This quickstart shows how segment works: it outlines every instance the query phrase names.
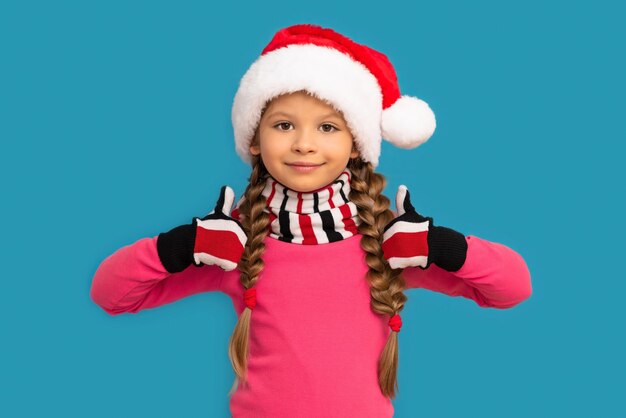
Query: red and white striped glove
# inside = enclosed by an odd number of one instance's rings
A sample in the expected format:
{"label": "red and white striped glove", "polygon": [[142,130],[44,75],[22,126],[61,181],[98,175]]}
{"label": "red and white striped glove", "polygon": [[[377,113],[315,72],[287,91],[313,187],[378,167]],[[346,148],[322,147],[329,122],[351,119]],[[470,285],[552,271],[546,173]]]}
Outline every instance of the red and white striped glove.
{"label": "red and white striped glove", "polygon": [[192,263],[196,266],[207,265],[216,265],[227,271],[234,270],[242,256],[247,242],[247,237],[240,222],[226,214],[230,213],[235,196],[233,190],[227,186],[222,186],[215,209],[203,218],[194,217],[191,224],[182,225],[158,236],[157,245],[158,253],[162,263],[166,270],[171,273],[182,271]]}
{"label": "red and white striped glove", "polygon": [[465,261],[467,250],[467,243],[464,235],[449,228],[433,225],[433,218],[423,216],[416,212],[410,201],[410,194],[406,186],[400,184],[396,197],[397,217],[387,224],[384,229],[382,248],[385,257],[393,269],[412,267],[428,268],[433,262],[447,271],[456,271],[461,268]]}
{"label": "red and white striped glove", "polygon": [[196,226],[196,234],[194,248],[194,264],[198,266],[205,264],[209,265],[216,264],[226,271],[235,270],[244,251],[247,238],[240,221],[227,215],[231,210],[235,196],[233,190],[227,186],[223,186],[215,209],[203,218],[193,218]]}

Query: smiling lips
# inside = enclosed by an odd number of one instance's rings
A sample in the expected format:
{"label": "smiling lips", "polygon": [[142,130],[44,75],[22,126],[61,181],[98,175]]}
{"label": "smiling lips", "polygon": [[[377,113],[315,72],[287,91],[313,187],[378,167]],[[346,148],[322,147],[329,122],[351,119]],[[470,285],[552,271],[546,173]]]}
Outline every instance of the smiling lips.
{"label": "smiling lips", "polygon": [[288,165],[305,166],[315,166],[322,165],[316,163],[301,161],[297,161],[293,163],[288,163]]}
{"label": "smiling lips", "polygon": [[314,170],[320,166],[322,165],[308,162],[303,162],[299,161],[292,164],[286,164],[290,167],[296,171],[301,172],[309,172]]}

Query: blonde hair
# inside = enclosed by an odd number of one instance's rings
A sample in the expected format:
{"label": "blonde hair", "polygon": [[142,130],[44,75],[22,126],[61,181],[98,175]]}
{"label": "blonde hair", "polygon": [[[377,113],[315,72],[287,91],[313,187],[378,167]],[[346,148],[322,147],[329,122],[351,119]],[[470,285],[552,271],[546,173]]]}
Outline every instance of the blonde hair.
{"label": "blonde hair", "polygon": [[[384,257],[381,247],[384,227],[395,217],[390,208],[390,200],[381,193],[387,182],[383,175],[375,172],[371,164],[362,160],[360,156],[349,161],[348,166],[352,173],[349,199],[357,206],[359,218],[363,221],[358,227],[361,237],[361,247],[366,253],[365,259],[369,268],[366,277],[370,286],[372,311],[392,316],[401,312],[407,299],[403,292],[405,284],[401,269],[392,269]],[[264,239],[269,233],[269,214],[265,212],[266,198],[262,194],[269,174],[259,155],[252,155],[253,166],[248,185],[244,193],[245,198],[239,208],[240,219],[248,239],[238,266],[241,284],[247,289],[254,287],[264,266],[262,256],[265,249]],[[246,384],[250,322],[252,310],[246,306],[239,318],[229,342],[229,357],[236,376],[235,381],[228,395],[231,396],[239,383]],[[392,330],[378,362],[378,380],[382,393],[391,399],[395,398],[397,387],[398,347],[398,333]],[[258,128],[254,138],[255,145],[259,140]]]}

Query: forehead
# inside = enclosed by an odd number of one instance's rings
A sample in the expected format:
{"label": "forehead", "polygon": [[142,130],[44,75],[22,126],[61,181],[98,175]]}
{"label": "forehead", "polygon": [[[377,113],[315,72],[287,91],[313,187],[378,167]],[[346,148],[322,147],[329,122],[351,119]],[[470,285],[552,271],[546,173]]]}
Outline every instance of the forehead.
{"label": "forehead", "polygon": [[329,113],[334,113],[338,116],[342,116],[342,112],[332,106],[331,104],[324,100],[320,99],[305,91],[299,91],[297,92],[289,93],[278,96],[270,100],[266,107],[266,111],[271,110],[290,108],[295,108],[296,106],[305,107],[312,109],[317,109]]}

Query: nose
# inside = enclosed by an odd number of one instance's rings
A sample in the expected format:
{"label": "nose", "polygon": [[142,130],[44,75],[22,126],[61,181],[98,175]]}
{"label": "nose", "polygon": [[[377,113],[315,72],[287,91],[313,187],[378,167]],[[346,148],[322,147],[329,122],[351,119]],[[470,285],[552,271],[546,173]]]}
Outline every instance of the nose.
{"label": "nose", "polygon": [[302,131],[297,133],[292,144],[292,151],[299,153],[306,154],[306,153],[315,152],[317,147],[315,143],[315,135],[305,130]]}

